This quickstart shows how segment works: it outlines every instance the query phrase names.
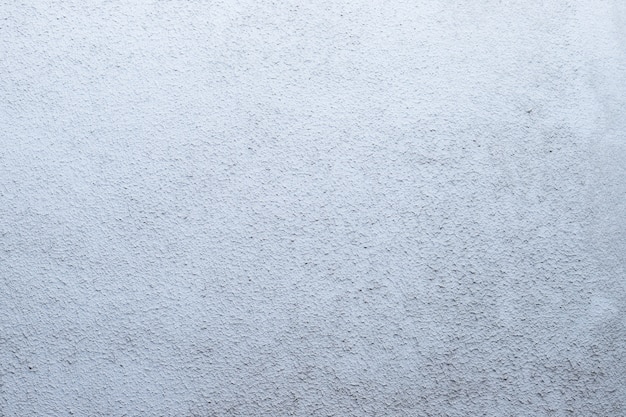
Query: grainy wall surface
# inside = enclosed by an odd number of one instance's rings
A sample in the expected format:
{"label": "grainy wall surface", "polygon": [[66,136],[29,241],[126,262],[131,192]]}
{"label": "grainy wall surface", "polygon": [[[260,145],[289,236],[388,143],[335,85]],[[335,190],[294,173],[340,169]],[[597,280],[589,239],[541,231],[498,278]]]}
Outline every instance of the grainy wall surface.
{"label": "grainy wall surface", "polygon": [[626,416],[626,4],[622,0],[212,1],[30,1],[0,1],[0,415],[5,416],[601,416]]}

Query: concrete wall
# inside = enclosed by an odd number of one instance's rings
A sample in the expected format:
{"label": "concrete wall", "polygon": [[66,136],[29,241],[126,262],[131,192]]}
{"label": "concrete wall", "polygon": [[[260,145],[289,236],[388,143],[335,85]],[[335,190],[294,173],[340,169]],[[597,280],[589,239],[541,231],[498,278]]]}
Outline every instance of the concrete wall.
{"label": "concrete wall", "polygon": [[0,415],[5,416],[622,416],[626,415],[626,3],[620,0],[292,1],[3,1],[0,4]]}

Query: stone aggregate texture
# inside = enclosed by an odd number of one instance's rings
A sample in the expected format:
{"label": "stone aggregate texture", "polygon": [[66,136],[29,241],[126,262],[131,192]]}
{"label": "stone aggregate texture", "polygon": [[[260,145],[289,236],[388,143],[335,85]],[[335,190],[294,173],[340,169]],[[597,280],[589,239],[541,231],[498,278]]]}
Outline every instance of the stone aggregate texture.
{"label": "stone aggregate texture", "polygon": [[626,416],[626,3],[620,0],[210,1],[4,1],[0,2],[0,416]]}

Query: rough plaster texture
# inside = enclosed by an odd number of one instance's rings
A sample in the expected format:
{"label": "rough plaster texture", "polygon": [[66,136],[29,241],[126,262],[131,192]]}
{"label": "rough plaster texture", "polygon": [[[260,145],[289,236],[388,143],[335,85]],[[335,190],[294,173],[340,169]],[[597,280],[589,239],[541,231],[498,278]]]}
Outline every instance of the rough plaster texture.
{"label": "rough plaster texture", "polygon": [[0,3],[0,416],[626,416],[626,116],[626,3],[620,0],[440,1],[29,1]]}

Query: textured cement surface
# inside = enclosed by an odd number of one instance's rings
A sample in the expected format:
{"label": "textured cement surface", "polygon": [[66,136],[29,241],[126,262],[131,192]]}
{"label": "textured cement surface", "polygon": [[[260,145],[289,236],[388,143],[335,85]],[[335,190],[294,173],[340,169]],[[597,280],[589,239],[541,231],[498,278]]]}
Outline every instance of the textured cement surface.
{"label": "textured cement surface", "polygon": [[626,416],[626,3],[620,0],[292,1],[32,1],[0,1],[0,416]]}

